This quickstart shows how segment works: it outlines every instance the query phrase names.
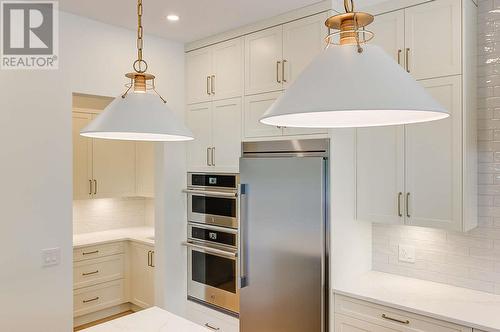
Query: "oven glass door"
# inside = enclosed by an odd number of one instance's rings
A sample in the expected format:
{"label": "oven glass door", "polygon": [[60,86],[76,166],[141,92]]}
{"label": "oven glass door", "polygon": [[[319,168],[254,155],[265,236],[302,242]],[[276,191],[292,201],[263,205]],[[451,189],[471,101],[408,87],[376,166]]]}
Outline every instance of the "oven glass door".
{"label": "oven glass door", "polygon": [[236,255],[231,251],[222,250],[195,244],[190,247],[188,243],[188,272],[189,276],[188,289],[188,295],[194,298],[236,313],[239,311],[239,291],[237,285],[237,279],[238,271]]}
{"label": "oven glass door", "polygon": [[215,194],[188,193],[188,218],[190,222],[196,222],[236,228],[237,226],[237,201],[236,197],[222,197]]}

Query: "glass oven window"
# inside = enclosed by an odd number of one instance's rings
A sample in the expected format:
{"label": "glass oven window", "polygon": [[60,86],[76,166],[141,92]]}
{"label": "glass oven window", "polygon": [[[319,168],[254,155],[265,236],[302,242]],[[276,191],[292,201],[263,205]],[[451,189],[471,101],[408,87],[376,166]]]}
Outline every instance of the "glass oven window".
{"label": "glass oven window", "polygon": [[231,198],[209,197],[193,195],[191,199],[192,199],[192,212],[203,214],[207,214],[220,216],[231,217],[236,217],[236,200]]}
{"label": "glass oven window", "polygon": [[235,260],[193,250],[192,253],[192,280],[207,285],[233,293],[236,293],[236,262]]}

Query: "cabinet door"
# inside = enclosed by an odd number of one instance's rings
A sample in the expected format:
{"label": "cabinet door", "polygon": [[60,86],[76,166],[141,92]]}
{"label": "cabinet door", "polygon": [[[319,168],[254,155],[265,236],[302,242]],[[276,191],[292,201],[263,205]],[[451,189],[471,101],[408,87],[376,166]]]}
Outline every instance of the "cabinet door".
{"label": "cabinet door", "polygon": [[404,331],[401,329],[392,329],[374,324],[358,319],[352,317],[339,314],[335,314],[334,323],[336,332],[389,332]]}
{"label": "cabinet door", "polygon": [[407,65],[412,75],[417,79],[423,79],[460,74],[461,72],[461,1],[453,0],[438,0],[405,9],[405,40],[406,46],[409,50],[409,61]]}
{"label": "cabinet door", "polygon": [[137,172],[136,181],[136,192],[138,196],[149,197],[154,197],[155,167],[155,142],[136,142],[136,168]]}
{"label": "cabinet door", "polygon": [[197,104],[188,106],[186,118],[187,124],[193,133],[194,135],[194,140],[188,142],[187,154],[188,171],[205,171],[210,169],[210,153],[209,149],[212,145],[211,136],[212,138],[211,119],[212,102]]}
{"label": "cabinet door", "polygon": [[243,50],[243,39],[242,37],[217,44],[212,47],[213,57],[213,71],[212,75],[214,75],[212,82],[213,99],[217,100],[238,97],[242,96],[243,92],[243,76],[244,70],[243,61],[244,57]]}
{"label": "cabinet door", "polygon": [[153,252],[152,257],[154,262],[154,248],[152,247],[130,242],[130,288],[131,302],[143,308],[147,308],[154,305],[154,267],[149,266],[150,256],[149,252]]}
{"label": "cabinet door", "polygon": [[282,136],[282,128],[263,124],[259,120],[264,113],[274,102],[281,94],[281,92],[273,92],[262,94],[249,96],[245,97],[244,116],[244,130],[245,138],[267,137],[278,136]]}
{"label": "cabinet door", "polygon": [[250,34],[245,37],[245,95],[281,90],[283,88],[281,66],[282,62],[282,26],[276,27]]}
{"label": "cabinet door", "polygon": [[427,91],[451,113],[450,118],[420,124],[406,125],[406,192],[410,195],[408,201],[408,212],[406,223],[418,226],[435,227],[453,230],[462,231],[461,205],[462,199],[461,177],[462,171],[462,129],[461,80],[460,76],[449,77],[420,81]]}
{"label": "cabinet door", "polygon": [[356,202],[357,210],[357,219],[371,222],[390,223],[396,224],[405,222],[403,216],[404,199],[403,195],[404,189],[404,126],[384,126],[369,128],[358,128],[356,139],[356,188],[357,196]]}
{"label": "cabinet door", "polygon": [[323,13],[295,21],[283,25],[283,62],[284,74],[282,78],[285,88],[291,84],[299,75],[302,71],[319,53],[323,51],[326,45],[324,39],[328,32],[324,23],[328,15]]}
{"label": "cabinet door", "polygon": [[217,101],[213,103],[212,116],[212,143],[214,151],[212,163],[217,171],[226,172],[238,172],[239,164],[239,158],[241,154],[241,97],[232,99]]}
{"label": "cabinet door", "polygon": [[186,84],[187,104],[205,102],[211,100],[210,83],[209,77],[212,75],[212,53],[211,48],[204,48],[197,50],[186,53]]}
{"label": "cabinet door", "polygon": [[374,22],[367,28],[375,34],[372,43],[381,47],[397,62],[404,67],[405,56],[404,52],[405,46],[405,23],[404,10],[398,10],[400,11],[391,12],[376,16]]}
{"label": "cabinet door", "polygon": [[93,177],[96,181],[94,187],[94,197],[98,198],[135,196],[136,192],[136,146],[134,141],[127,141],[100,139],[93,139]]}
{"label": "cabinet door", "polygon": [[73,158],[73,199],[86,199],[92,197],[91,185],[92,175],[92,139],[80,135],[80,131],[91,121],[92,117],[90,114],[80,113],[75,112],[72,116],[72,120]]}

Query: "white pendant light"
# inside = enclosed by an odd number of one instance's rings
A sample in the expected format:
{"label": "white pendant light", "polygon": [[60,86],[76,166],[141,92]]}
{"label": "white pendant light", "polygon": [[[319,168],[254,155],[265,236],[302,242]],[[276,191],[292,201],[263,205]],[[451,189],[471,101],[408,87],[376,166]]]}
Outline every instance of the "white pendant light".
{"label": "white pendant light", "polygon": [[[337,15],[329,18],[325,24],[331,29],[340,30],[328,35],[326,39],[328,44],[339,44],[336,46],[328,47],[310,64],[265,113],[260,121],[269,125],[292,127],[319,128],[365,127],[417,123],[447,118],[449,114],[415,79],[379,47],[374,45],[361,45],[372,38],[373,34],[363,28],[374,20],[372,15],[353,12],[352,1],[345,0],[346,14]],[[340,38],[336,42],[335,37]]]}
{"label": "white pendant light", "polygon": [[193,139],[193,134],[167,106],[165,99],[158,94],[155,88],[155,76],[145,72],[149,65],[142,59],[143,47],[143,38],[142,15],[143,11],[142,0],[138,0],[137,10],[138,20],[137,44],[138,52],[138,58],[133,64],[134,72],[125,75],[130,81],[124,94],[118,97],[105,108],[103,112],[79,133],[83,136],[97,138],[123,140],[152,141],[184,141]]}

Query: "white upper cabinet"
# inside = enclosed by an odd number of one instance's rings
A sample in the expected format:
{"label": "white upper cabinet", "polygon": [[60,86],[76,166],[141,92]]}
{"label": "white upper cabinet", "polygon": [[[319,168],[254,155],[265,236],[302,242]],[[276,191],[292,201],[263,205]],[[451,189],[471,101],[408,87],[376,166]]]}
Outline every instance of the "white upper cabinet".
{"label": "white upper cabinet", "polygon": [[451,115],[448,119],[406,126],[406,161],[405,165],[406,179],[407,204],[406,223],[411,225],[437,227],[455,230],[462,230],[461,222],[462,190],[462,117],[461,76],[440,78],[421,81],[422,84],[440,104],[450,111]]}
{"label": "white upper cabinet", "polygon": [[245,94],[248,95],[280,90],[283,88],[282,81],[283,30],[283,26],[279,26],[254,33],[245,36]]}
{"label": "white upper cabinet", "polygon": [[93,115],[84,113],[73,113],[72,119],[73,131],[72,137],[73,139],[73,199],[84,199],[91,198],[93,194],[92,187],[93,183],[92,166],[92,139],[80,135],[80,131],[91,121]]}
{"label": "white upper cabinet", "polygon": [[462,65],[461,60],[461,41],[462,37],[461,28],[462,15],[461,14],[461,1],[455,0],[436,0],[417,6],[410,7],[405,10],[405,39],[407,68],[412,75],[417,79],[424,79],[445,76],[460,74]]}
{"label": "white upper cabinet", "polygon": [[136,196],[136,149],[135,142],[131,141],[125,141],[101,139],[93,139],[93,165],[94,185],[93,190],[95,198],[124,197]]}
{"label": "white upper cabinet", "polygon": [[271,126],[260,123],[260,119],[265,112],[283,92],[277,91],[279,92],[274,92],[255,95],[245,97],[244,116],[244,134],[245,138],[252,138],[276,136],[281,136],[283,133],[282,127]]}
{"label": "white upper cabinet", "polygon": [[212,102],[197,104],[188,106],[186,117],[187,125],[194,135],[194,140],[187,142],[187,157],[188,169],[192,171],[204,170],[208,170],[211,165],[210,161],[211,157],[211,145],[212,129],[211,122]]}
{"label": "white upper cabinet", "polygon": [[375,222],[396,224],[404,222],[403,214],[404,196],[404,126],[384,126],[371,128],[358,128],[356,140],[357,144],[357,173],[356,189],[357,195],[357,219]]}
{"label": "white upper cabinet", "polygon": [[189,104],[209,101],[211,98],[210,84],[212,72],[212,53],[210,48],[204,48],[187,53],[186,58],[186,87],[187,103]]}
{"label": "white upper cabinet", "polygon": [[188,142],[188,153],[187,158],[189,171],[207,171],[236,172],[238,171],[241,146],[241,98],[233,98],[212,102],[192,105],[188,107],[187,116],[187,125],[192,131],[195,137],[193,141]]}
{"label": "white upper cabinet", "polygon": [[186,56],[186,90],[188,104],[198,103],[241,96],[243,89],[243,45],[242,38],[237,38],[211,46],[188,52]]}
{"label": "white upper cabinet", "polygon": [[404,67],[405,55],[404,57],[405,41],[405,36],[404,32],[405,24],[405,18],[404,9],[376,16],[373,23],[367,28],[375,34],[373,39],[370,43],[380,46],[397,62]]}
{"label": "white upper cabinet", "polygon": [[243,38],[238,38],[217,44],[211,47],[213,56],[213,72],[211,80],[211,91],[213,100],[217,100],[238,97],[242,95],[243,91],[243,75],[244,71],[243,66]]}
{"label": "white upper cabinet", "polygon": [[282,72],[282,80],[285,88],[290,85],[309,64],[326,46],[324,39],[328,32],[324,23],[328,15],[323,13],[288,23],[283,25],[283,49]]}
{"label": "white upper cabinet", "polygon": [[237,171],[239,168],[239,160],[241,153],[241,117],[242,111],[241,98],[234,98],[214,102],[212,110],[212,164],[218,171],[227,172]]}

